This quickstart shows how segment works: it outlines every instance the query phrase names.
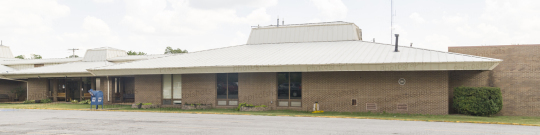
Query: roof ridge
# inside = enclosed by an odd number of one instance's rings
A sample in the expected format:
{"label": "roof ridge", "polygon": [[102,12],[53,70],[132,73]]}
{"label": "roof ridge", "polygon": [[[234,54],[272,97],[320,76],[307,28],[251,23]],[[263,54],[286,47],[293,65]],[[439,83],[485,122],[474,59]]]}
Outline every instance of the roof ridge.
{"label": "roof ridge", "polygon": [[[442,53],[446,53],[450,54],[459,55],[465,56],[478,58],[492,60],[501,60],[499,59],[491,58],[487,57],[472,55],[459,53],[453,52],[448,52],[436,50],[429,49],[423,48],[412,47],[408,46],[398,45],[398,47],[404,47],[414,49],[418,49],[422,50],[438,52]],[[373,43],[384,45],[386,45],[395,46],[395,45],[383,43],[373,42],[358,40],[362,42]]]}

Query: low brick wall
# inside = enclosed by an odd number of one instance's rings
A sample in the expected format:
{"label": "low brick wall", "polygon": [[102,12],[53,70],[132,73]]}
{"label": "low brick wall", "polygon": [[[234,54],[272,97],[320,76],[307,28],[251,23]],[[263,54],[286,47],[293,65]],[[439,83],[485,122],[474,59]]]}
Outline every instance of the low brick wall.
{"label": "low brick wall", "polygon": [[203,105],[199,105],[193,104],[194,105],[190,104],[184,104],[183,106],[182,104],[182,109],[185,110],[200,109],[209,109],[213,108],[211,104],[205,105],[207,104]]}
{"label": "low brick wall", "polygon": [[[155,104],[151,105],[142,105],[141,108],[142,109],[157,108],[161,107],[158,105],[153,105]],[[132,104],[132,107],[130,108],[138,108],[138,104]]]}

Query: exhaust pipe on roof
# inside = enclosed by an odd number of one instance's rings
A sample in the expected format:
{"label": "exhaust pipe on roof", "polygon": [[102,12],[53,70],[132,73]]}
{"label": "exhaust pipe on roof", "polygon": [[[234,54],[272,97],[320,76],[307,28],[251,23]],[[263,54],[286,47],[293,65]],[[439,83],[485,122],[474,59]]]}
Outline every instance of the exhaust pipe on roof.
{"label": "exhaust pipe on roof", "polygon": [[398,47],[398,40],[399,34],[395,34],[396,39],[395,46],[395,51],[393,52],[399,52]]}

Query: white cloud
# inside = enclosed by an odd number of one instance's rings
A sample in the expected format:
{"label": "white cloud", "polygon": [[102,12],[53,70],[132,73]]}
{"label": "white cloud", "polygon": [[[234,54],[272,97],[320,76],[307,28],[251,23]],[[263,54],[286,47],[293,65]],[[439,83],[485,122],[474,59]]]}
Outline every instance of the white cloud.
{"label": "white cloud", "polygon": [[234,45],[237,45],[246,44],[246,43],[248,39],[248,35],[245,34],[239,31],[237,31],[235,35],[236,35],[235,39],[234,37],[233,40],[228,44],[232,46]]}
{"label": "white cloud", "polygon": [[489,45],[512,44],[519,44],[536,43],[540,42],[540,39],[536,38],[530,38],[534,35],[540,35],[540,15],[540,1],[532,0],[522,0],[518,1],[506,0],[485,0],[486,5],[476,24],[473,22],[469,22],[466,15],[460,15],[445,17],[442,18],[447,24],[456,27],[456,31],[464,36],[469,40],[475,42],[479,41],[476,45],[484,44]]}
{"label": "white cloud", "polygon": [[339,19],[343,19],[347,16],[347,12],[348,10],[341,0],[310,0],[320,12],[320,14],[325,18],[322,20],[329,21],[339,21]]}
{"label": "white cloud", "polygon": [[[133,31],[137,32],[140,34],[154,34],[158,33],[163,34],[178,34],[182,35],[191,34],[203,34],[218,27],[218,26],[226,24],[247,24],[254,25],[265,22],[270,21],[270,15],[267,14],[265,8],[258,8],[252,11],[251,13],[244,17],[238,16],[234,8],[228,9],[224,8],[214,9],[201,9],[190,7],[190,1],[154,1],[136,0],[138,1],[131,0],[125,1],[127,4],[127,14],[120,23],[128,27]],[[168,3],[172,9],[166,9]]]}
{"label": "white cloud", "polygon": [[446,51],[448,50],[448,46],[456,46],[456,43],[447,36],[443,35],[436,34],[432,34],[432,35],[425,36],[423,40],[417,44],[413,44],[413,47],[417,47],[430,49],[442,51]]}
{"label": "white cloud", "polygon": [[464,24],[466,22],[466,18],[468,17],[465,16],[457,15],[455,16],[443,16],[442,20],[443,20],[444,23],[451,24]]}
{"label": "white cloud", "polygon": [[115,1],[113,0],[93,0],[94,2],[99,3],[112,3]]}
{"label": "white cloud", "polygon": [[248,7],[257,8],[274,6],[276,5],[278,1],[276,0],[192,0],[190,1],[189,1],[191,6],[195,8],[208,9],[220,9],[222,8],[227,9],[243,7]]}
{"label": "white cloud", "polygon": [[35,0],[33,1],[0,1],[0,27],[3,32],[0,32],[0,34],[29,34],[46,33],[54,31],[51,27],[52,21],[58,18],[68,15],[70,11],[69,7],[59,4],[55,1],[51,0]]}
{"label": "white cloud", "polygon": [[83,47],[87,49],[91,48],[95,48],[107,46],[123,46],[120,44],[120,40],[117,35],[112,32],[111,31],[107,23],[100,19],[92,16],[89,16],[84,19],[84,21],[82,25],[83,31],[72,33],[66,33],[63,35],[63,39],[69,42],[74,43],[81,43],[77,46],[82,49]]}
{"label": "white cloud", "polygon": [[426,21],[421,17],[420,16],[418,13],[415,12],[413,13],[408,17],[418,23],[425,23]]}
{"label": "white cloud", "polygon": [[11,49],[14,55],[28,54],[35,53],[46,57],[52,55],[46,51],[50,49],[47,44],[52,43],[58,38],[54,35],[55,31],[53,28],[54,21],[70,14],[70,7],[58,3],[54,0],[27,0],[23,1],[17,0],[4,0],[0,2],[0,38],[2,38],[4,45],[10,46]]}

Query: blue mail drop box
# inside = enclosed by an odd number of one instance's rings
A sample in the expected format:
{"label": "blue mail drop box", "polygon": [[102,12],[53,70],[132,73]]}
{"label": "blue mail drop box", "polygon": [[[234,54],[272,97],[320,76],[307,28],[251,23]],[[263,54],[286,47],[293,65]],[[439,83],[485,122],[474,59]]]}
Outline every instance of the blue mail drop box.
{"label": "blue mail drop box", "polygon": [[92,106],[92,105],[96,105],[96,109],[97,109],[97,105],[102,105],[102,109],[103,107],[103,92],[98,90],[95,90],[95,91],[91,89],[90,88],[89,92],[92,95],[90,99],[91,101],[91,108]]}

